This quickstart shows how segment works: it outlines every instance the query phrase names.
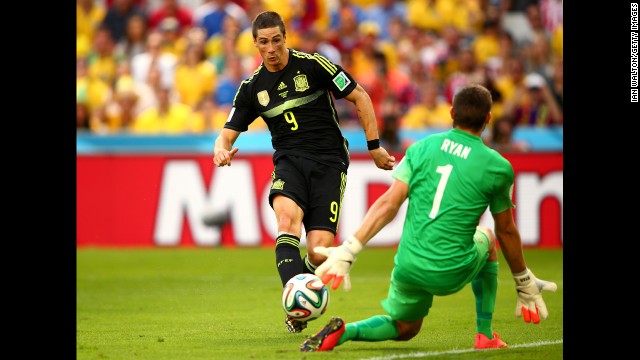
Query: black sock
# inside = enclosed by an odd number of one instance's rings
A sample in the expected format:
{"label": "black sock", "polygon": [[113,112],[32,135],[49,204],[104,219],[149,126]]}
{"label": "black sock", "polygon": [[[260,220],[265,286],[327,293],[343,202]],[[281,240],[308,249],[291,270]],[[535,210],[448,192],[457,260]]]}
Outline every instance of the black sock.
{"label": "black sock", "polygon": [[275,250],[276,254],[276,264],[283,286],[294,276],[303,272],[304,266],[300,254],[299,246],[300,240],[298,237],[288,234],[281,234],[276,239],[276,246]]}

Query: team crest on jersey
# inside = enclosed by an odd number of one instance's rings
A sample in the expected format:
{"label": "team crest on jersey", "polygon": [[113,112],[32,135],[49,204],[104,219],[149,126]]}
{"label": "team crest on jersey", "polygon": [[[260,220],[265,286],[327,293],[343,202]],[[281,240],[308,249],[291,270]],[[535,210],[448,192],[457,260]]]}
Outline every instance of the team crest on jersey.
{"label": "team crest on jersey", "polygon": [[351,82],[347,76],[341,71],[337,76],[333,78],[333,82],[337,87],[340,91],[343,91]]}
{"label": "team crest on jersey", "polygon": [[259,103],[263,106],[267,106],[270,100],[270,98],[268,92],[265,90],[261,91],[257,94],[257,95]]}
{"label": "team crest on jersey", "polygon": [[309,86],[306,75],[298,75],[293,78],[295,85],[295,90],[299,92],[302,92],[310,88],[309,87]]}
{"label": "team crest on jersey", "polygon": [[271,189],[278,190],[283,190],[284,184],[286,182],[282,181],[284,180],[278,179],[274,181],[273,182],[271,188]]}

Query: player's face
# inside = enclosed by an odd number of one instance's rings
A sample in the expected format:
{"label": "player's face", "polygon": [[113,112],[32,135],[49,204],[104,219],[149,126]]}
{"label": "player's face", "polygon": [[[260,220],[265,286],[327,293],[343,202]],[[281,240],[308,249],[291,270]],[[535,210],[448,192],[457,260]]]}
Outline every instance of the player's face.
{"label": "player's face", "polygon": [[257,32],[257,36],[254,42],[268,70],[273,71],[281,70],[286,65],[287,61],[286,37],[282,33],[279,27],[260,29]]}

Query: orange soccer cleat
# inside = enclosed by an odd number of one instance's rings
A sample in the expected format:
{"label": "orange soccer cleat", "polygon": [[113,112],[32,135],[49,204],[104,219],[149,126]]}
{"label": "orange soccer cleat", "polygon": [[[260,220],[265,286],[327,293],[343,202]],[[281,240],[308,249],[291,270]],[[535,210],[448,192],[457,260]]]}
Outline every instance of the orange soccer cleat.
{"label": "orange soccer cleat", "polygon": [[345,323],[340,317],[332,317],[328,324],[326,325],[314,335],[310,337],[301,344],[300,351],[305,352],[315,352],[332,350],[337,344],[345,330]]}
{"label": "orange soccer cleat", "polygon": [[490,339],[485,335],[479,332],[476,336],[474,349],[491,349],[504,348],[508,348],[507,344],[499,338],[499,335],[495,332],[493,332],[493,339]]}

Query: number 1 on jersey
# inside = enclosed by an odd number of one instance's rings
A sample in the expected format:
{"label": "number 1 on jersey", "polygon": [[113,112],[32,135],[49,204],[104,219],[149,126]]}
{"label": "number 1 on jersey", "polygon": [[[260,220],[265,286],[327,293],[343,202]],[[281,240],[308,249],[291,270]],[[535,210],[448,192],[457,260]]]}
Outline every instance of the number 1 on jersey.
{"label": "number 1 on jersey", "polygon": [[440,173],[441,175],[440,181],[439,181],[435,195],[432,208],[429,214],[429,218],[434,219],[438,213],[445,188],[453,166],[449,164],[444,166],[437,166],[436,172]]}

